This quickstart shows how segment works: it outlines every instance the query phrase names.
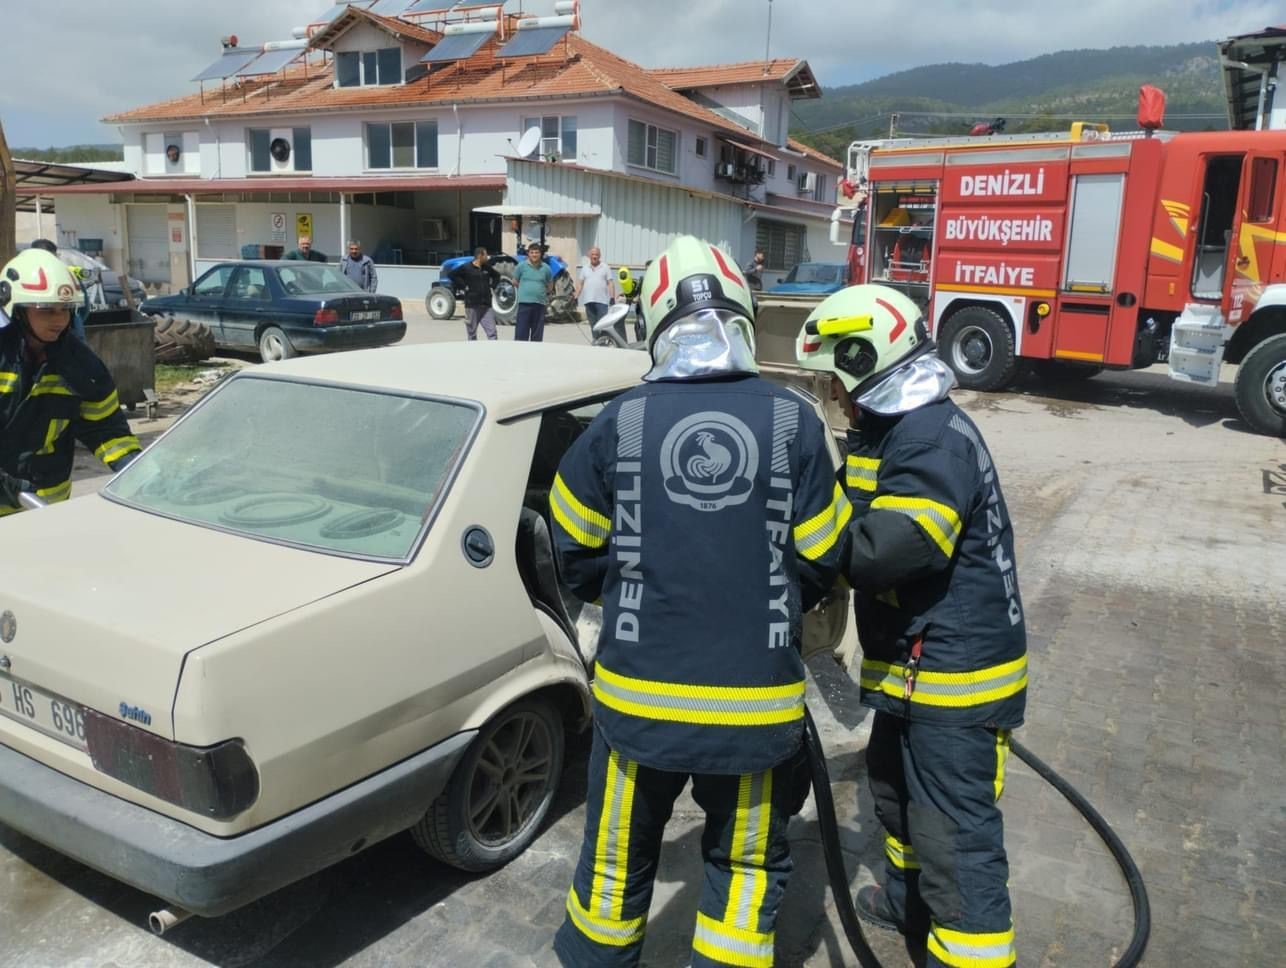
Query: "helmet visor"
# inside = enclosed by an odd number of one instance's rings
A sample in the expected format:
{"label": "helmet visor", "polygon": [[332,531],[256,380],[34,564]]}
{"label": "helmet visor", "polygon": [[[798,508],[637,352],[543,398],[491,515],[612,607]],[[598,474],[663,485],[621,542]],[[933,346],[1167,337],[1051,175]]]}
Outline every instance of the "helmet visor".
{"label": "helmet visor", "polygon": [[724,308],[707,308],[690,313],[673,321],[656,337],[651,349],[654,365],[644,379],[651,380],[699,378],[737,373],[758,373],[753,324],[745,314]]}

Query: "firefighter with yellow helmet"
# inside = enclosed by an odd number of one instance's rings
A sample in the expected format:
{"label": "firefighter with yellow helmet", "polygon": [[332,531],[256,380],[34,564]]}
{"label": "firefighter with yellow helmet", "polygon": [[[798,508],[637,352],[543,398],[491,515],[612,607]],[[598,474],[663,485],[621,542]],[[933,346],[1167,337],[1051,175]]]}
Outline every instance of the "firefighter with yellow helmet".
{"label": "firefighter with yellow helmet", "polygon": [[122,469],[141,449],[120,409],[116,390],[108,369],[86,344],[69,333],[73,314],[82,301],[81,289],[65,265],[54,255],[34,247],[19,254],[0,270],[0,517],[19,511],[18,493],[30,492],[49,503],[69,498],[76,439],[114,470]]}
{"label": "firefighter with yellow helmet", "polygon": [[604,617],[596,664],[593,750],[590,758],[585,839],[554,948],[563,964],[580,968],[638,965],[660,847],[674,801],[689,782],[707,818],[702,845],[706,872],[699,899],[692,957],[693,966],[771,964],[775,921],[791,867],[785,825],[807,795],[801,753],[805,680],[800,652],[801,618],[832,587],[850,507],[836,476],[824,426],[804,400],[758,377],[754,351],[754,310],[748,282],[727,253],[693,237],[680,237],[649,266],[641,286],[652,366],[642,386],[611,401],[570,448],[556,476],[551,505],[560,570],[580,598],[603,601]]}
{"label": "firefighter with yellow helmet", "polygon": [[856,907],[867,920],[902,931],[913,943],[927,947],[926,964],[934,966],[1013,965],[1016,959],[1000,801],[1010,732],[1023,722],[1027,680],[1026,633],[1015,565],[1013,530],[995,466],[976,424],[948,398],[955,376],[938,357],[917,304],[891,288],[863,284],[834,293],[815,309],[797,338],[797,360],[805,367],[833,374],[832,392],[851,419],[844,480],[853,508],[842,568],[853,588],[862,658],[860,679],[862,703],[876,710],[866,758],[876,814],[886,831],[884,883],[858,891]]}

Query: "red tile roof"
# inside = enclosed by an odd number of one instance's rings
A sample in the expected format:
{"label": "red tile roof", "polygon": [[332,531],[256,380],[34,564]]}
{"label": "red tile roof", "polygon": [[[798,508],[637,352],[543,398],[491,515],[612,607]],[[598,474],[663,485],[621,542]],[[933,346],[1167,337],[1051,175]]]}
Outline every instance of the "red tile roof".
{"label": "red tile roof", "polygon": [[453,176],[427,175],[320,177],[294,174],[227,179],[213,179],[170,177],[139,178],[121,181],[42,187],[39,193],[46,195],[113,194],[119,193],[200,194],[215,192],[265,193],[285,191],[362,193],[400,191],[503,190],[508,182],[505,174]]}
{"label": "red tile roof", "polygon": [[845,167],[844,163],[800,142],[791,137],[788,141],[788,147],[793,150],[804,154],[816,161],[842,171]]}
{"label": "red tile roof", "polygon": [[738,84],[773,81],[781,81],[790,75],[801,61],[788,58],[779,58],[767,61],[763,60],[704,66],[654,69],[650,72],[674,89],[689,89],[730,84]]}
{"label": "red tile roof", "polygon": [[443,39],[440,33],[400,19],[375,14],[363,8],[350,6],[345,13],[337,17],[311,38],[310,46],[318,47],[336,39],[357,23],[367,21],[398,37],[417,41],[431,46]]}

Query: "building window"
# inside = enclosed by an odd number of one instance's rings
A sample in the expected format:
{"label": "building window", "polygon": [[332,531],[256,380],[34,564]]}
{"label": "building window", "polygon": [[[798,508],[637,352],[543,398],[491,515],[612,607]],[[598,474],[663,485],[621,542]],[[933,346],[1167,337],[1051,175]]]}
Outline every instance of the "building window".
{"label": "building window", "polygon": [[677,155],[678,133],[630,119],[628,127],[627,161],[630,165],[668,174],[677,174]]}
{"label": "building window", "polygon": [[776,163],[775,159],[767,159],[766,164],[766,168],[768,177],[774,177],[776,172]]}
{"label": "building window", "polygon": [[793,164],[788,164],[787,169],[787,180],[793,183],[796,182],[797,176],[797,167]]}
{"label": "building window", "polygon": [[695,150],[696,156],[702,158],[706,157],[707,151],[707,139],[703,137],[697,137],[695,143]]}
{"label": "building window", "polygon": [[540,150],[540,157],[547,160],[576,160],[578,145],[577,128],[577,120],[575,116],[547,116],[523,119],[523,133],[534,127],[540,128],[542,135]]}
{"label": "building window", "polygon": [[312,172],[311,147],[311,129],[306,127],[286,129],[248,129],[248,138],[250,157],[250,171],[254,173],[283,172]]}
{"label": "building window", "polygon": [[807,261],[806,230],[804,226],[772,221],[760,220],[756,228],[756,248],[764,251],[767,269],[778,271],[786,271],[802,261]]}
{"label": "building window", "polygon": [[815,200],[824,202],[828,200],[828,196],[831,190],[827,176],[818,172],[814,177],[815,185],[814,183],[813,197]]}
{"label": "building window", "polygon": [[376,86],[396,85],[402,83],[401,56],[401,47],[392,47],[371,51],[342,51],[335,54],[335,65],[336,86],[341,87]]}
{"label": "building window", "polygon": [[377,123],[366,125],[367,165],[368,169],[433,169],[438,167],[438,123],[434,120],[417,122]]}

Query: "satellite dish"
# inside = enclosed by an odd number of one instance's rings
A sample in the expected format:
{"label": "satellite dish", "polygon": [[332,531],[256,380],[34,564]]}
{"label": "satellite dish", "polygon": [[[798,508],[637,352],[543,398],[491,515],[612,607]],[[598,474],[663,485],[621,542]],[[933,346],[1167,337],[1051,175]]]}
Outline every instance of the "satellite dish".
{"label": "satellite dish", "polygon": [[530,127],[522,136],[519,142],[517,149],[519,157],[524,158],[529,158],[538,151],[542,137],[542,133],[540,127]]}

